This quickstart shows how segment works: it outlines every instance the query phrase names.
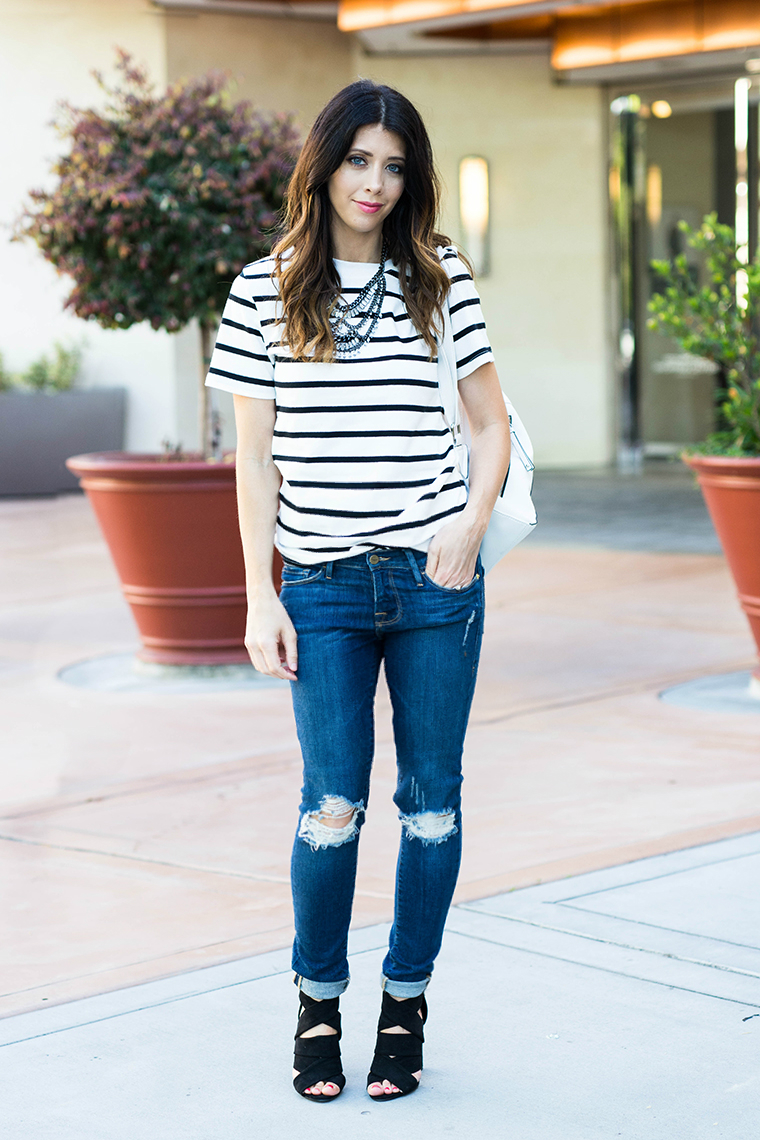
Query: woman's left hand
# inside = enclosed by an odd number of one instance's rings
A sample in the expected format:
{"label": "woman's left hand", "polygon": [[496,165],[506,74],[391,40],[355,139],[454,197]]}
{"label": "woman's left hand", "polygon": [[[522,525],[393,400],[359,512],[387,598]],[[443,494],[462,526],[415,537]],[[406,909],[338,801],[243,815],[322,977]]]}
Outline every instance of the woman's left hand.
{"label": "woman's left hand", "polygon": [[477,557],[485,530],[485,526],[468,516],[466,508],[463,513],[436,533],[429,546],[425,571],[428,577],[436,584],[444,588],[455,589],[464,587],[470,584],[475,576]]}

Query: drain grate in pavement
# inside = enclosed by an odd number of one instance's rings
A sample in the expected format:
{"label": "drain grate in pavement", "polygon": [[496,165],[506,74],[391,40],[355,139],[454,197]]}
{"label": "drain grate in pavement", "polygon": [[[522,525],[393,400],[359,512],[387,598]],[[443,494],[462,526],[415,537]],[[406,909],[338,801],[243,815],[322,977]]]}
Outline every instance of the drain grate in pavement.
{"label": "drain grate in pavement", "polygon": [[233,665],[188,666],[151,664],[140,661],[134,653],[121,653],[92,658],[63,667],[57,674],[59,680],[71,686],[104,692],[187,694],[287,686],[288,682],[259,673],[250,664]]}
{"label": "drain grate in pavement", "polygon": [[735,713],[760,714],[760,683],[748,672],[735,672],[701,678],[665,690],[659,694],[659,698],[666,703],[686,708],[726,713]]}

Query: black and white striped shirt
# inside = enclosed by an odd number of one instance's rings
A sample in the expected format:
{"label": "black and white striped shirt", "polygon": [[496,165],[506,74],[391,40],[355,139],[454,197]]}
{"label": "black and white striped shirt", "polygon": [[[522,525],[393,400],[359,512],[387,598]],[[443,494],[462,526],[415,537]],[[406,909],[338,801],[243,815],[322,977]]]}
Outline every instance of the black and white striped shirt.
{"label": "black and white striped shirt", "polygon": [[[437,380],[437,366],[405,309],[396,267],[386,262],[386,294],[382,313],[371,340],[353,356],[330,363],[294,362],[281,342],[281,306],[272,272],[274,260],[266,257],[245,267],[233,284],[224,311],[206,383],[223,391],[276,401],[273,459],[282,477],[275,543],[284,557],[306,564],[352,556],[375,546],[410,547],[424,552],[437,530],[465,507],[467,492],[454,461],[451,434],[445,422]],[[437,251],[452,280],[449,302],[460,380],[493,359],[474,281],[452,246]],[[350,302],[376,272],[377,264],[336,261],[343,296]]]}

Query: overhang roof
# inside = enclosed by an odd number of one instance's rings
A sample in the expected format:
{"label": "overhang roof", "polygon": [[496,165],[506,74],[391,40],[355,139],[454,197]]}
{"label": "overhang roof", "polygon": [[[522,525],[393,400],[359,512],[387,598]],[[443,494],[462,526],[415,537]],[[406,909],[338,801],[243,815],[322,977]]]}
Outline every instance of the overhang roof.
{"label": "overhang roof", "polygon": [[151,0],[157,7],[169,10],[178,10],[203,13],[222,13],[242,15],[292,17],[302,19],[320,19],[333,21],[337,19],[339,5],[337,0]]}
{"label": "overhang roof", "polygon": [[757,55],[760,47],[760,0],[340,0],[338,24],[343,31],[359,33],[366,46],[379,48],[394,36],[418,41],[472,49],[476,43],[483,47],[519,50],[529,46],[551,48],[552,65],[557,72],[594,74],[599,78],[656,61],[667,66],[670,61],[687,59],[697,69],[740,66],[749,55]]}
{"label": "overhang roof", "polygon": [[375,53],[479,53],[537,51],[551,52],[552,67],[565,78],[596,81],[613,80],[671,70],[688,71],[737,70],[748,58],[760,55],[760,0],[153,0],[160,7],[210,12],[217,11],[336,20],[341,31],[357,34],[366,49]]}
{"label": "overhang roof", "polygon": [[[436,20],[470,21],[503,21],[544,14],[555,14],[561,11],[609,6],[611,0],[340,0],[339,26],[345,31],[356,31],[371,27]],[[622,4],[633,4],[642,0],[618,0]],[[658,0],[643,0],[646,4]]]}

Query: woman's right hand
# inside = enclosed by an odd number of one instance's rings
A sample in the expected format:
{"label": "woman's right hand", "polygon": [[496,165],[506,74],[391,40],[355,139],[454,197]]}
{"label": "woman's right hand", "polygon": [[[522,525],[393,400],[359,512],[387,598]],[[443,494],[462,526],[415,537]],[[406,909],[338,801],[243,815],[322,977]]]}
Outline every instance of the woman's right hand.
{"label": "woman's right hand", "polygon": [[249,602],[245,643],[254,667],[261,673],[286,680],[296,680],[297,660],[297,635],[289,616],[276,594],[272,593]]}

